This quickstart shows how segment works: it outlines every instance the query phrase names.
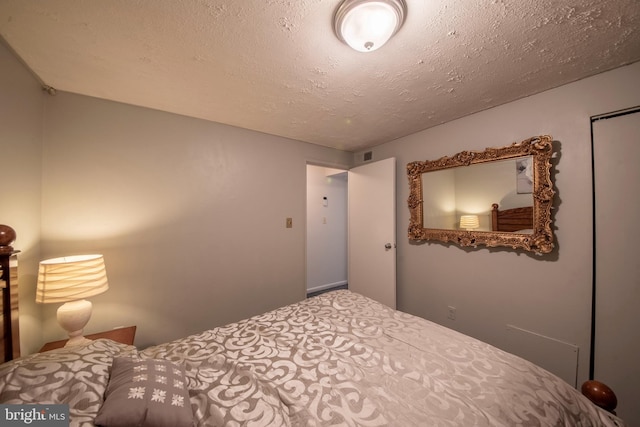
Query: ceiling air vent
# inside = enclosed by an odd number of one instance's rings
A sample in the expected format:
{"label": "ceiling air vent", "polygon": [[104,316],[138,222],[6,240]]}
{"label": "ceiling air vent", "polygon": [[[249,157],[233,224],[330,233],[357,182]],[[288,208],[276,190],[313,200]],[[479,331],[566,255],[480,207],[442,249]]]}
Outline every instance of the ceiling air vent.
{"label": "ceiling air vent", "polygon": [[370,152],[365,152],[364,155],[364,161],[368,161],[372,160],[372,151],[368,151]]}

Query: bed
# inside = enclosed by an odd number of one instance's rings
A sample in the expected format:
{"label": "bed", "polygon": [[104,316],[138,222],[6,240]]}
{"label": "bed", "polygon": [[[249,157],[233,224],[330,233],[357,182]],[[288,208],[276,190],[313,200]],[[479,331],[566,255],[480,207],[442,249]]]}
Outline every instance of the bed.
{"label": "bed", "polygon": [[68,403],[73,426],[107,425],[112,426],[150,425],[159,426],[472,426],[624,426],[618,417],[596,406],[564,381],[536,365],[475,339],[426,320],[390,308],[354,292],[339,289],[251,318],[142,350],[101,338],[86,345],[21,357],[0,366],[0,404],[39,403]]}
{"label": "bed", "polygon": [[492,231],[531,233],[533,232],[533,206],[522,207],[500,210],[498,204],[494,203],[492,206],[491,216],[492,220]]}

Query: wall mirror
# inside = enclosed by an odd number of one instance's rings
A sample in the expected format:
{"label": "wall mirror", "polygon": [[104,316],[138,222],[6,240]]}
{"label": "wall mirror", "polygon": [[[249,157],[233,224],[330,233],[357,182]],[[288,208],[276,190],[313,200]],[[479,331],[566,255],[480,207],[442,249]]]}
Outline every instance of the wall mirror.
{"label": "wall mirror", "polygon": [[555,192],[550,176],[551,158],[553,152],[551,136],[545,135],[530,138],[521,142],[499,148],[488,148],[483,151],[464,151],[432,161],[417,161],[406,164],[410,191],[408,202],[410,213],[408,236],[411,241],[429,241],[452,242],[462,246],[508,247],[530,251],[539,254],[551,252],[554,246],[551,219],[551,209]]}

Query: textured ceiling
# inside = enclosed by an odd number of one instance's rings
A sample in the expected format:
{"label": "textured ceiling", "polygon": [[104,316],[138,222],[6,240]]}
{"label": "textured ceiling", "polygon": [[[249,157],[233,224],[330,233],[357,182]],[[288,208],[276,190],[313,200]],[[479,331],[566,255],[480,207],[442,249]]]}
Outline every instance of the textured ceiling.
{"label": "textured ceiling", "polygon": [[120,0],[98,1],[66,0],[0,0],[0,35],[41,81],[57,89],[172,112],[350,151],[371,147],[439,124],[616,67],[640,60],[640,0],[407,0],[408,16],[404,26],[388,44],[372,53],[358,53],[340,42],[332,32],[332,16],[340,0]]}

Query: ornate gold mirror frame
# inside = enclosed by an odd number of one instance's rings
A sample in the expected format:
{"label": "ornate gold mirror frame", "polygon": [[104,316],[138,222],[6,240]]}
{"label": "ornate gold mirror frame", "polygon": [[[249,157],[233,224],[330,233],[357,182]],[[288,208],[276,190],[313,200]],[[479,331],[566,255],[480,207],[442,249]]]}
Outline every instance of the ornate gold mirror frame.
{"label": "ornate gold mirror frame", "polygon": [[[551,164],[550,160],[553,152],[551,136],[545,135],[530,138],[521,142],[500,148],[488,148],[483,151],[463,151],[450,157],[446,156],[434,161],[417,161],[406,164],[410,191],[408,201],[410,220],[408,231],[408,238],[413,241],[429,241],[452,242],[462,246],[510,247],[515,249],[519,248],[539,254],[551,252],[554,246],[554,238],[551,226],[551,210],[555,193],[550,175]],[[532,193],[533,199],[532,220],[532,233],[528,234],[515,232],[499,231],[476,231],[424,228],[423,205],[423,188],[422,177],[424,173],[446,169],[502,160],[519,158],[532,155],[533,179]]]}

